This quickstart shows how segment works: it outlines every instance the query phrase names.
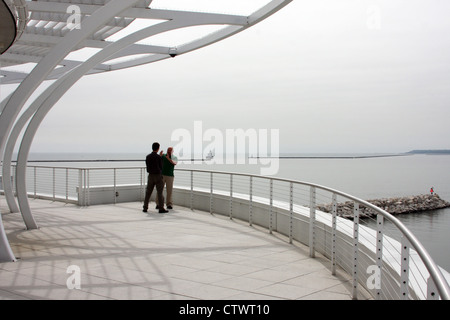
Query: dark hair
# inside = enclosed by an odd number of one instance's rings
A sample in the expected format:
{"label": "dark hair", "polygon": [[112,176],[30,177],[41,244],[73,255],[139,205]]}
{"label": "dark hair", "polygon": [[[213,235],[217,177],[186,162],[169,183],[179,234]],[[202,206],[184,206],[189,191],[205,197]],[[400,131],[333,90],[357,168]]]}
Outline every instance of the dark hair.
{"label": "dark hair", "polygon": [[158,142],[154,142],[152,145],[152,149],[153,151],[157,151],[160,147],[160,144]]}

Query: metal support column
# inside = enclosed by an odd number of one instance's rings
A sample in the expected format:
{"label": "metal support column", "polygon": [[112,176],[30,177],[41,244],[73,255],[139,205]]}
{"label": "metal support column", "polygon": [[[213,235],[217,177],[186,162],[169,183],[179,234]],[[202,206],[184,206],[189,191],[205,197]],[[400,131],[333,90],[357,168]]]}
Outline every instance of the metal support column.
{"label": "metal support column", "polygon": [[271,235],[273,231],[273,179],[270,179],[270,184],[269,199],[270,212],[269,214],[270,216],[269,231]]}
{"label": "metal support column", "polygon": [[409,298],[409,258],[410,244],[406,237],[402,236],[401,243],[401,284],[400,282],[401,298],[403,300],[408,300]]}
{"label": "metal support column", "polygon": [[193,195],[194,178],[193,171],[191,171],[190,178],[191,178],[190,181],[190,209],[193,210],[193,206],[194,194]]}
{"label": "metal support column", "polygon": [[380,300],[382,298],[381,295],[381,276],[383,261],[383,236],[384,218],[381,214],[377,214],[377,240],[376,246],[377,268],[378,268],[376,276],[376,283],[375,287],[376,299]]}
{"label": "metal support column", "polygon": [[289,209],[290,214],[289,219],[289,243],[292,244],[293,240],[293,184],[294,183],[290,182],[290,190]]}
{"label": "metal support column", "polygon": [[214,213],[213,212],[213,172],[211,172],[210,175],[210,214]]}
{"label": "metal support column", "polygon": [[229,214],[229,218],[232,219],[233,217],[233,174],[230,174],[230,203]]}
{"label": "metal support column", "polygon": [[252,220],[253,202],[253,178],[254,177],[250,176],[249,185],[249,225],[252,226]]}
{"label": "metal support column", "polygon": [[315,218],[316,208],[315,210],[316,204],[316,192],[315,187],[310,187],[310,212],[309,233],[309,239],[310,257],[314,258],[315,256]]}
{"label": "metal support column", "polygon": [[332,223],[331,228],[332,226],[331,243],[331,271],[332,275],[336,275],[336,243],[337,223],[337,195],[333,192],[332,199]]}
{"label": "metal support column", "polygon": [[358,256],[359,234],[359,203],[355,202],[354,203],[354,208],[353,227],[354,225],[353,234],[353,248],[352,281],[352,297],[353,299],[357,299],[358,279],[357,281],[358,273]]}

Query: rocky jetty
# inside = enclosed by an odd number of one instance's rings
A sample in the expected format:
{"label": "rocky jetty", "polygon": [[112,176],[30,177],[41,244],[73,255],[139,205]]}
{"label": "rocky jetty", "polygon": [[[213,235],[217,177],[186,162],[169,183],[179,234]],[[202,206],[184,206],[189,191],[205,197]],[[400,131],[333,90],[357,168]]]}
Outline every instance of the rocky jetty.
{"label": "rocky jetty", "polygon": [[[450,207],[450,203],[442,199],[436,194],[431,194],[427,195],[421,195],[405,197],[388,198],[382,199],[368,200],[366,201],[394,215],[398,214],[420,212]],[[338,216],[346,218],[353,218],[353,201],[343,202],[338,204]],[[372,217],[377,214],[371,209],[360,205],[360,217]],[[331,212],[331,204],[321,205],[317,206],[317,209],[326,212]]]}

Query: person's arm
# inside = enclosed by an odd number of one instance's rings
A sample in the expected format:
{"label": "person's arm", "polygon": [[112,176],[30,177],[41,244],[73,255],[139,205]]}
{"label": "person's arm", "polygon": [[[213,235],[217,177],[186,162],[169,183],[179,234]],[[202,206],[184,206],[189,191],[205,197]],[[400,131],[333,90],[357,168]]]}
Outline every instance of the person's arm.
{"label": "person's arm", "polygon": [[168,159],[168,160],[171,164],[175,166],[176,164],[177,166],[177,162],[172,160],[166,153],[165,157],[166,155],[166,159]]}

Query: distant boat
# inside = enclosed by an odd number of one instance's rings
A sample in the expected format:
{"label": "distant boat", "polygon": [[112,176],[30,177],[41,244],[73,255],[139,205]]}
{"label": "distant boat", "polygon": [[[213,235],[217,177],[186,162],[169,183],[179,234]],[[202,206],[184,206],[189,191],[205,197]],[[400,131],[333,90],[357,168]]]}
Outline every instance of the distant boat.
{"label": "distant boat", "polygon": [[213,159],[214,157],[214,153],[210,150],[206,157],[207,162],[208,161]]}

